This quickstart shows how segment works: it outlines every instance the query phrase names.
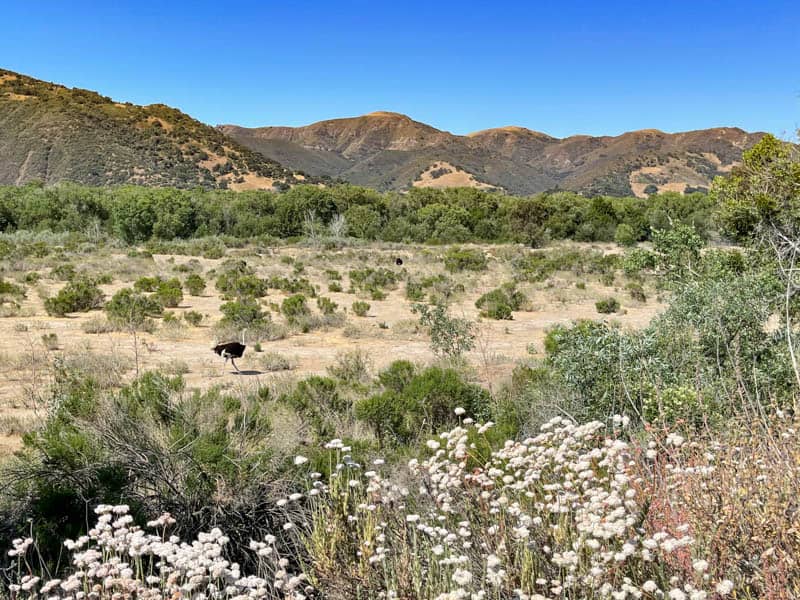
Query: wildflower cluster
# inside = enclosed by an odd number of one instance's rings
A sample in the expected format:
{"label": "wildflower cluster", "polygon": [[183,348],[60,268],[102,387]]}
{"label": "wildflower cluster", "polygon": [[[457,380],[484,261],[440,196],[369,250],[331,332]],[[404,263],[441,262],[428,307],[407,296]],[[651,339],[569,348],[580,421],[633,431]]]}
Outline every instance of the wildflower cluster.
{"label": "wildflower cluster", "polygon": [[65,540],[65,545],[71,556],[72,571],[63,579],[44,580],[35,575],[28,555],[33,539],[16,540],[9,554],[17,559],[18,579],[8,588],[13,599],[36,598],[82,600],[113,598],[163,599],[168,598],[218,598],[239,599],[278,598],[302,600],[309,591],[304,574],[293,576],[287,572],[288,560],[277,556],[274,536],[269,536],[262,542],[251,542],[251,548],[258,554],[261,574],[243,576],[238,565],[225,559],[225,547],[230,540],[218,529],[199,534],[194,542],[187,543],[167,533],[175,521],[168,513],[146,524],[157,533],[147,533],[135,524],[127,505],[112,506],[102,505],[96,508],[97,523],[87,534],[76,540]]}
{"label": "wildflower cluster", "polygon": [[[730,581],[710,578],[702,556],[692,563],[693,539],[687,527],[647,529],[649,500],[641,496],[642,483],[632,477],[634,463],[630,444],[605,433],[605,426],[597,421],[580,426],[559,417],[546,424],[538,436],[521,441],[507,441],[502,448],[489,452],[485,434],[493,423],[477,424],[465,418],[459,426],[426,442],[429,458],[410,461],[404,485],[383,478],[375,469],[367,470],[332,445],[339,458],[328,486],[317,481],[315,489],[323,491],[314,503],[313,527],[306,543],[321,589],[345,580],[358,583],[358,592],[370,597],[459,598],[514,598],[542,600],[548,598],[664,598],[700,600],[723,597],[734,588]],[[614,423],[620,427],[628,424],[619,419]]]}

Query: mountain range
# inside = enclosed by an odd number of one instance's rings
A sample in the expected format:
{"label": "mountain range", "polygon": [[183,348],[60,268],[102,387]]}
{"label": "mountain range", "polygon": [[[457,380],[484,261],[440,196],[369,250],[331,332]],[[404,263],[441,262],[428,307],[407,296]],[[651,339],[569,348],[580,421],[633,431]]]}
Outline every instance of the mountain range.
{"label": "mountain range", "polygon": [[707,188],[715,176],[725,173],[741,159],[742,151],[756,143],[764,134],[746,132],[737,128],[717,128],[671,134],[652,129],[599,137],[580,135],[559,139],[540,132],[514,126],[483,130],[463,136],[442,131],[398,113],[377,112],[362,116],[322,121],[303,127],[275,127],[245,128],[233,125],[220,125],[219,130],[244,145],[291,168],[318,176],[325,176],[379,189],[405,189],[411,186],[435,187],[464,186],[501,189],[514,194],[527,194],[556,189],[572,190],[590,194],[631,195],[643,196],[656,191],[689,191]]}
{"label": "mountain range", "polygon": [[715,176],[726,173],[741,159],[742,152],[757,142],[764,134],[725,127],[671,134],[655,130],[634,131],[617,136],[573,136],[561,139],[514,125],[458,136],[393,112],[376,112],[357,117],[328,120],[301,127],[270,127],[248,128],[232,125],[209,126],[163,103],[145,106],[116,101],[95,92],[46,82],[0,68],[0,184],[18,185],[37,179],[49,184],[67,180],[92,185],[134,184],[190,188],[275,189],[303,181],[320,184],[338,180],[382,190],[404,190],[413,187],[442,187],[465,186],[523,194],[560,189],[596,194],[645,196],[656,191],[689,191],[706,189]]}

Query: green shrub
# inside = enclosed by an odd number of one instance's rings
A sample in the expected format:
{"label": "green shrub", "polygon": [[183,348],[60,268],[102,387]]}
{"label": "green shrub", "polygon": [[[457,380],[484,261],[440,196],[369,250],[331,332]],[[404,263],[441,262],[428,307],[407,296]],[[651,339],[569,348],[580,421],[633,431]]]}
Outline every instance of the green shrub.
{"label": "green shrub", "polygon": [[115,326],[138,329],[145,325],[149,318],[163,315],[163,306],[153,298],[129,288],[125,288],[115,293],[111,300],[106,304],[105,309],[109,321]]}
{"label": "green shrub", "polygon": [[354,301],[351,306],[353,313],[360,317],[365,317],[370,309],[371,307],[369,303],[362,301]]}
{"label": "green shrub", "polygon": [[55,297],[47,298],[44,302],[44,306],[47,313],[52,316],[63,316],[71,312],[85,312],[103,306],[104,295],[94,282],[84,279],[75,279],[62,288]]}
{"label": "green shrub", "polygon": [[178,306],[183,299],[183,294],[180,281],[176,278],[160,282],[152,296],[154,300],[166,308],[174,308]]}
{"label": "green shrub", "polygon": [[613,297],[611,297],[597,301],[595,305],[598,312],[602,314],[609,314],[618,312],[620,308],[620,304],[618,300]]}
{"label": "green shrub", "polygon": [[460,416],[455,413],[457,408],[464,410],[464,416],[482,420],[488,418],[491,396],[485,389],[465,381],[457,370],[435,367],[429,368],[417,374],[413,366],[407,361],[397,361],[380,375],[379,379],[385,388],[383,392],[355,403],[355,416],[369,424],[382,444],[389,442],[404,444],[410,444],[420,437],[454,425],[459,421]]}
{"label": "green shrub", "polygon": [[142,277],[138,279],[134,282],[133,287],[136,291],[145,292],[155,292],[163,281],[161,277],[156,276],[152,277]]}
{"label": "green shrub", "polygon": [[50,275],[52,279],[63,281],[70,281],[75,278],[76,274],[76,270],[73,264],[65,263],[51,269]]}
{"label": "green shrub", "polygon": [[327,315],[331,315],[335,312],[339,305],[328,298],[324,297],[317,297],[317,305],[322,314]]}
{"label": "green shrub", "polygon": [[621,223],[616,228],[614,236],[614,241],[621,246],[633,246],[637,241],[636,234],[632,226],[626,223]]}
{"label": "green shrub", "polygon": [[473,323],[464,319],[455,318],[448,315],[446,307],[438,304],[432,308],[422,304],[414,304],[411,311],[420,315],[420,324],[428,329],[431,339],[431,348],[436,355],[453,359],[458,358],[474,347],[475,336]]}
{"label": "green shrub", "polygon": [[455,272],[467,270],[474,271],[479,271],[486,270],[488,265],[487,258],[484,252],[478,249],[460,248],[452,248],[445,253],[444,258],[444,264],[446,269],[451,272]]}
{"label": "green shrub", "polygon": [[422,283],[418,282],[408,281],[405,287],[405,295],[406,299],[417,302],[424,300],[425,296],[425,289]]}
{"label": "green shrub", "polygon": [[184,320],[191,325],[195,327],[199,327],[204,317],[200,312],[196,311],[186,311],[183,315]]}
{"label": "green shrub", "polygon": [[336,435],[336,424],[344,413],[348,412],[352,403],[339,393],[335,380],[326,377],[312,376],[297,383],[295,388],[292,392],[281,397],[281,400],[290,406],[310,425],[318,440],[328,440]]}
{"label": "green shrub", "polygon": [[327,269],[326,268],[325,273],[327,277],[330,281],[339,281],[343,278],[340,272],[336,270],[332,269]]}
{"label": "green shrub", "polygon": [[184,280],[184,286],[191,296],[201,296],[205,290],[206,286],[206,281],[202,276],[196,273],[192,273]]}
{"label": "green shrub", "polygon": [[372,362],[368,353],[362,350],[352,350],[338,355],[335,364],[329,366],[327,370],[330,375],[348,384],[358,384],[368,382],[372,366]]}
{"label": "green shrub", "polygon": [[253,298],[246,297],[238,300],[228,302],[221,305],[220,307],[223,317],[220,322],[224,326],[231,326],[237,329],[243,329],[260,325],[264,323],[268,320],[268,314],[264,313],[258,301]]}
{"label": "green shrub", "polygon": [[24,298],[26,295],[25,288],[5,280],[0,276],[0,296],[12,296],[18,298]]}
{"label": "green shrub", "polygon": [[295,368],[296,362],[291,358],[276,352],[269,352],[263,354],[259,359],[259,367],[268,372],[273,372],[287,370],[291,370]]}
{"label": "green shrub", "polygon": [[290,323],[295,322],[301,317],[308,315],[310,312],[306,302],[306,297],[302,294],[295,294],[284,299],[281,305],[281,311]]}
{"label": "green shrub", "polygon": [[527,300],[525,295],[517,290],[513,284],[507,284],[483,295],[476,301],[475,306],[481,310],[481,316],[499,320],[510,320],[513,318],[512,311],[518,311]]}
{"label": "green shrub", "polygon": [[343,289],[340,283],[334,281],[334,282],[329,283],[328,288],[330,292],[341,292],[344,290]]}

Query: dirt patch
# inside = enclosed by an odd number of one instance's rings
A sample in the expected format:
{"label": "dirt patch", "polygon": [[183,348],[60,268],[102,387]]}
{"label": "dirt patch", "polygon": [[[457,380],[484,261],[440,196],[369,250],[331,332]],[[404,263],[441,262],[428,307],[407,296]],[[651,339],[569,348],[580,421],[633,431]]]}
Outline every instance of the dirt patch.
{"label": "dirt patch", "polygon": [[432,164],[421,173],[413,183],[414,187],[446,188],[453,187],[469,187],[481,189],[496,189],[494,186],[480,181],[472,174],[445,161],[439,161]]}

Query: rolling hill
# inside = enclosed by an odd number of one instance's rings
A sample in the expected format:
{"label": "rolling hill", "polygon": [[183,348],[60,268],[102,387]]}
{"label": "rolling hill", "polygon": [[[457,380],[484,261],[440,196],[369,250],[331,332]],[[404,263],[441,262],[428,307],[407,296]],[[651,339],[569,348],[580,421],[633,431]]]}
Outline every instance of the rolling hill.
{"label": "rolling hill", "polygon": [[561,139],[520,127],[501,127],[461,136],[442,131],[398,113],[377,112],[357,117],[323,121],[303,127],[276,127],[246,128],[233,125],[220,125],[219,130],[243,145],[291,168],[319,176],[326,176],[380,189],[406,189],[412,186],[441,187],[455,185],[502,189],[515,194],[527,194],[553,189],[566,189],[592,194],[631,195],[644,196],[655,191],[683,191],[707,188],[715,176],[726,172],[740,160],[742,151],[756,143],[763,134],[746,132],[736,128],[718,128],[671,134],[655,130],[634,131],[617,136],[594,137],[579,135]]}
{"label": "rolling hill", "polygon": [[57,85],[5,70],[0,70],[0,184],[22,184],[35,179],[50,183],[67,180],[92,185],[104,185],[128,183],[161,186],[247,189],[266,188],[295,181],[294,175],[279,164],[226,137],[221,131],[196,120],[176,109],[160,104],[145,106],[116,102],[95,92]]}

